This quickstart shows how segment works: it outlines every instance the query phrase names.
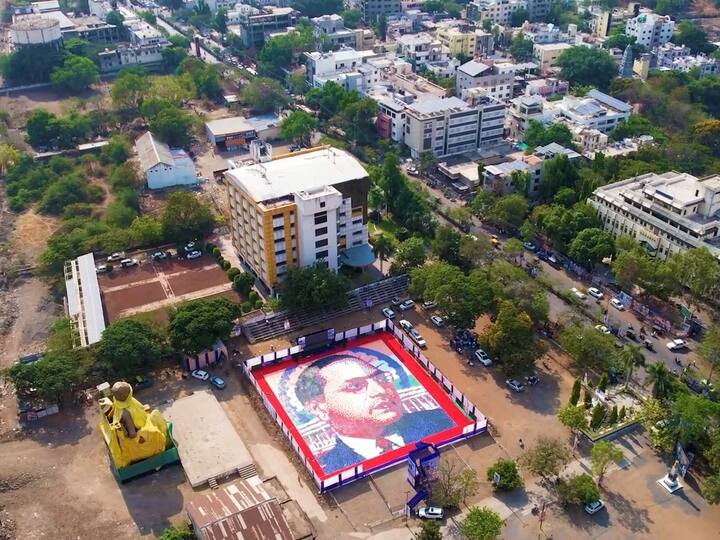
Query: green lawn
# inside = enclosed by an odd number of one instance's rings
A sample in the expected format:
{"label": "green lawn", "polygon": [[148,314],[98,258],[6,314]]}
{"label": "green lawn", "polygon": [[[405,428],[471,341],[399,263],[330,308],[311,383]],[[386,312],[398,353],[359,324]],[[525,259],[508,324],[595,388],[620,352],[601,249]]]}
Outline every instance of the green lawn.
{"label": "green lawn", "polygon": [[396,233],[400,227],[395,221],[387,218],[382,218],[380,222],[376,223],[371,221],[368,224],[368,228],[370,236],[378,236],[382,234],[385,234],[397,241]]}

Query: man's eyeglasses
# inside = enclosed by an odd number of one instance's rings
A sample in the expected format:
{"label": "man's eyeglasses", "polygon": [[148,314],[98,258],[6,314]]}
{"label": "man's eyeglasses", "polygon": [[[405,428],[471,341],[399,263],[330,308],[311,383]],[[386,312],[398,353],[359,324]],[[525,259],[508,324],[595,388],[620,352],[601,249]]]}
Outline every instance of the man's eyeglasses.
{"label": "man's eyeglasses", "polygon": [[343,391],[351,393],[361,393],[366,391],[370,380],[374,381],[377,384],[383,386],[388,386],[393,384],[393,378],[391,374],[383,371],[378,370],[364,378],[358,378],[347,381],[342,387]]}

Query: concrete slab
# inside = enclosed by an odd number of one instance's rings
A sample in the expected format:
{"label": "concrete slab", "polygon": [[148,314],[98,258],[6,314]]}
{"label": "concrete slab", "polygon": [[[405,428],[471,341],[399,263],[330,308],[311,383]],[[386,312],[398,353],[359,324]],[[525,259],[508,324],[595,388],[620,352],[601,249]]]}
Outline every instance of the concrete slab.
{"label": "concrete slab", "polygon": [[178,443],[178,452],[187,478],[192,487],[203,485],[211,479],[217,479],[229,476],[241,469],[254,472],[254,463],[250,454],[243,441],[235,430],[225,412],[213,394],[206,389],[174,401],[164,412],[167,419],[173,423],[173,434]]}

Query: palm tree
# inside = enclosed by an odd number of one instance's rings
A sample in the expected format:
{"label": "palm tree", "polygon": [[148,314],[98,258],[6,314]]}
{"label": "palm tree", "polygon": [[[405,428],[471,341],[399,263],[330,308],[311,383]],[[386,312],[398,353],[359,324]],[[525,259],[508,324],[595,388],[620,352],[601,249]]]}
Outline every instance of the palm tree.
{"label": "palm tree", "polygon": [[395,250],[393,240],[382,233],[378,238],[376,238],[373,244],[373,249],[375,256],[380,259],[380,268],[381,274],[383,271],[382,264],[386,260],[388,256],[392,255]]}
{"label": "palm tree", "polygon": [[627,374],[625,385],[625,389],[628,388],[634,368],[645,364],[645,357],[640,347],[636,345],[626,344],[620,352],[619,357],[625,367]]}
{"label": "palm tree", "polygon": [[672,385],[672,375],[663,362],[659,361],[647,367],[648,381],[652,384],[653,396],[657,399],[664,399],[669,395]]}

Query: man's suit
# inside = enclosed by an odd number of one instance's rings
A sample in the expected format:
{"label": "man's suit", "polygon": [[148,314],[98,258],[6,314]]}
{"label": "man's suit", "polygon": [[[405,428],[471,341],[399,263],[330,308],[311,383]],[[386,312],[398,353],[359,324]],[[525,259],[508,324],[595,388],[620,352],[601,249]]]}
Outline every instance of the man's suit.
{"label": "man's suit", "polygon": [[[406,413],[396,422],[385,429],[383,436],[396,434],[400,435],[406,444],[414,443],[425,437],[454,426],[452,420],[440,408],[435,410]],[[349,467],[366,459],[357,453],[343,442],[340,438],[336,437],[336,442],[333,448],[317,458],[325,474]]]}

